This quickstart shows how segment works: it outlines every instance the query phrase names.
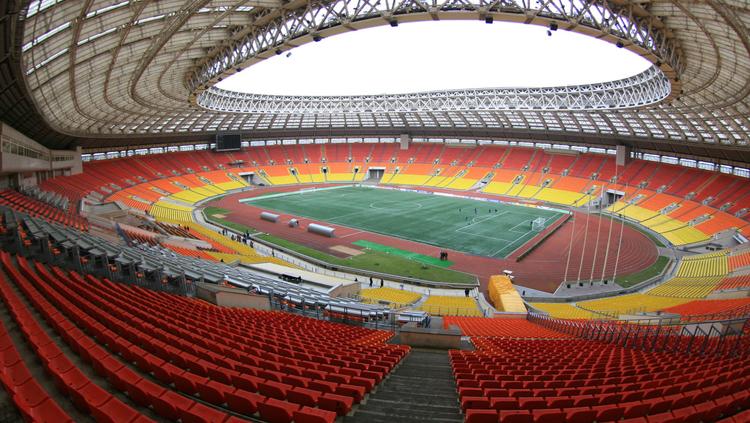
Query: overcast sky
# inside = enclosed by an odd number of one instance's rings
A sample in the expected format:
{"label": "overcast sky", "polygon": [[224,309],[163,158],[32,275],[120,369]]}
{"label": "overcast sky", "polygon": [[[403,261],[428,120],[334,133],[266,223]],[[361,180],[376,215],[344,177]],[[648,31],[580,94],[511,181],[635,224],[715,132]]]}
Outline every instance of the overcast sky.
{"label": "overcast sky", "polygon": [[548,36],[546,27],[496,22],[492,26],[479,21],[440,21],[402,24],[395,28],[387,26],[350,32],[306,44],[281,55],[272,57],[248,68],[217,85],[221,88],[252,93],[288,95],[341,95],[403,93],[466,88],[556,86],[607,81],[634,75],[649,67],[650,63],[626,50],[593,38],[560,30]]}

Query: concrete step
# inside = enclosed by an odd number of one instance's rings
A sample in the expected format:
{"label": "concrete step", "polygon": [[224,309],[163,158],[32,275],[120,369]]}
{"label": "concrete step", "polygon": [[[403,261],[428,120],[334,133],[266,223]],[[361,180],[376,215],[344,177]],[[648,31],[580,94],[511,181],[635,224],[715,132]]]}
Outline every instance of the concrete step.
{"label": "concrete step", "polygon": [[380,398],[373,398],[368,401],[368,405],[372,405],[373,409],[380,407],[382,409],[386,409],[396,407],[400,407],[404,403],[408,403],[409,409],[414,411],[427,412],[433,412],[449,414],[456,414],[456,404],[447,405],[438,403],[418,402],[412,401],[412,398],[402,398],[394,400],[388,400]]}
{"label": "concrete step", "polygon": [[344,423],[375,423],[418,422],[459,423],[464,420],[459,405],[455,382],[451,371],[450,362],[447,352],[443,351],[413,349],[400,365],[368,399],[366,403],[361,405],[353,414],[344,419]]}
{"label": "concrete step", "polygon": [[421,416],[409,416],[386,414],[371,411],[361,410],[356,413],[356,418],[352,417],[346,417],[343,422],[372,423],[402,423],[423,422],[446,423],[462,423],[464,419],[460,414],[454,418],[436,418],[432,416],[425,415]]}
{"label": "concrete step", "polygon": [[[458,400],[454,395],[447,393],[434,393],[430,392],[420,393],[412,393],[408,394],[404,393],[404,390],[395,390],[394,388],[393,392],[384,392],[378,391],[377,396],[380,399],[391,401],[398,401],[402,399],[407,398],[415,403],[421,404],[426,403],[440,405],[452,404]],[[370,397],[374,398],[375,396]]]}
{"label": "concrete step", "polygon": [[437,415],[434,413],[412,413],[388,410],[381,412],[373,410],[358,410],[355,417],[349,417],[345,418],[344,422],[371,423],[401,423],[424,422],[447,423],[461,423],[465,420],[462,415],[458,413],[451,415]]}

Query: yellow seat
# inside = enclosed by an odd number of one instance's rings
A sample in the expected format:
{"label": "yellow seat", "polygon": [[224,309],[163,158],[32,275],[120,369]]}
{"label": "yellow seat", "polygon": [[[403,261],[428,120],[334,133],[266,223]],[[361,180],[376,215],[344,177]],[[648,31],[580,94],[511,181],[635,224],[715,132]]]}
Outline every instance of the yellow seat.
{"label": "yellow seat", "polygon": [[426,301],[418,308],[434,315],[439,315],[444,316],[448,315],[463,316],[483,316],[474,298],[454,296],[433,296],[428,297]]}
{"label": "yellow seat", "polygon": [[360,297],[363,302],[376,304],[379,303],[388,303],[389,307],[394,308],[400,308],[418,301],[423,296],[417,293],[395,289],[396,288],[382,287],[384,288],[363,289],[360,293]]}
{"label": "yellow seat", "polygon": [[615,318],[623,314],[634,314],[642,312],[653,312],[688,302],[690,299],[668,297],[640,294],[628,294],[600,299],[578,302],[577,306],[594,312],[598,312]]}
{"label": "yellow seat", "polygon": [[529,303],[530,306],[538,310],[548,313],[550,317],[564,319],[605,319],[606,316],[576,307],[577,306],[567,303]]}

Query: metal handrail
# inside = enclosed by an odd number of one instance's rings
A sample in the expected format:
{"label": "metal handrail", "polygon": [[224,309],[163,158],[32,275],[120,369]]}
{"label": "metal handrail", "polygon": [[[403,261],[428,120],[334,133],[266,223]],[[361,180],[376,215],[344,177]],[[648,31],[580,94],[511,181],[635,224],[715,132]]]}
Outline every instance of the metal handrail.
{"label": "metal handrail", "polygon": [[716,320],[690,321],[677,321],[666,319],[643,319],[607,321],[601,320],[575,320],[557,319],[531,311],[528,315],[527,320],[550,329],[584,339],[609,343],[619,346],[657,352],[661,351],[703,355],[712,354],[733,356],[750,353],[740,347],[750,341],[750,316],[746,315],[742,316]]}

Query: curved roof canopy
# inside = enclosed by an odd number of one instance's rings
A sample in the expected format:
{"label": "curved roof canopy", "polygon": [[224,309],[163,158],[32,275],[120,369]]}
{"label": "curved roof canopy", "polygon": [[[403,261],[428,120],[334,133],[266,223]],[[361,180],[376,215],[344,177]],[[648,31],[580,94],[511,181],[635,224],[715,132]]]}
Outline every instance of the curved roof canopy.
{"label": "curved roof canopy", "polygon": [[[98,147],[204,138],[218,131],[239,131],[254,137],[271,137],[408,134],[430,136],[502,137],[599,144],[627,144],[642,149],[695,155],[730,161],[750,162],[750,115],[748,96],[750,89],[750,7],[745,0],[707,0],[700,2],[656,0],[585,0],[417,1],[339,0],[330,1],[232,0],[143,0],[139,1],[63,0],[0,0],[7,12],[0,24],[11,43],[4,45],[0,91],[0,113],[19,129],[55,149],[72,145]],[[620,81],[571,87],[464,90],[399,95],[338,97],[252,95],[229,92],[213,87],[222,78],[261,60],[309,42],[353,30],[412,21],[453,19],[499,20],[556,27],[596,37],[639,54],[654,65],[645,72]]]}

